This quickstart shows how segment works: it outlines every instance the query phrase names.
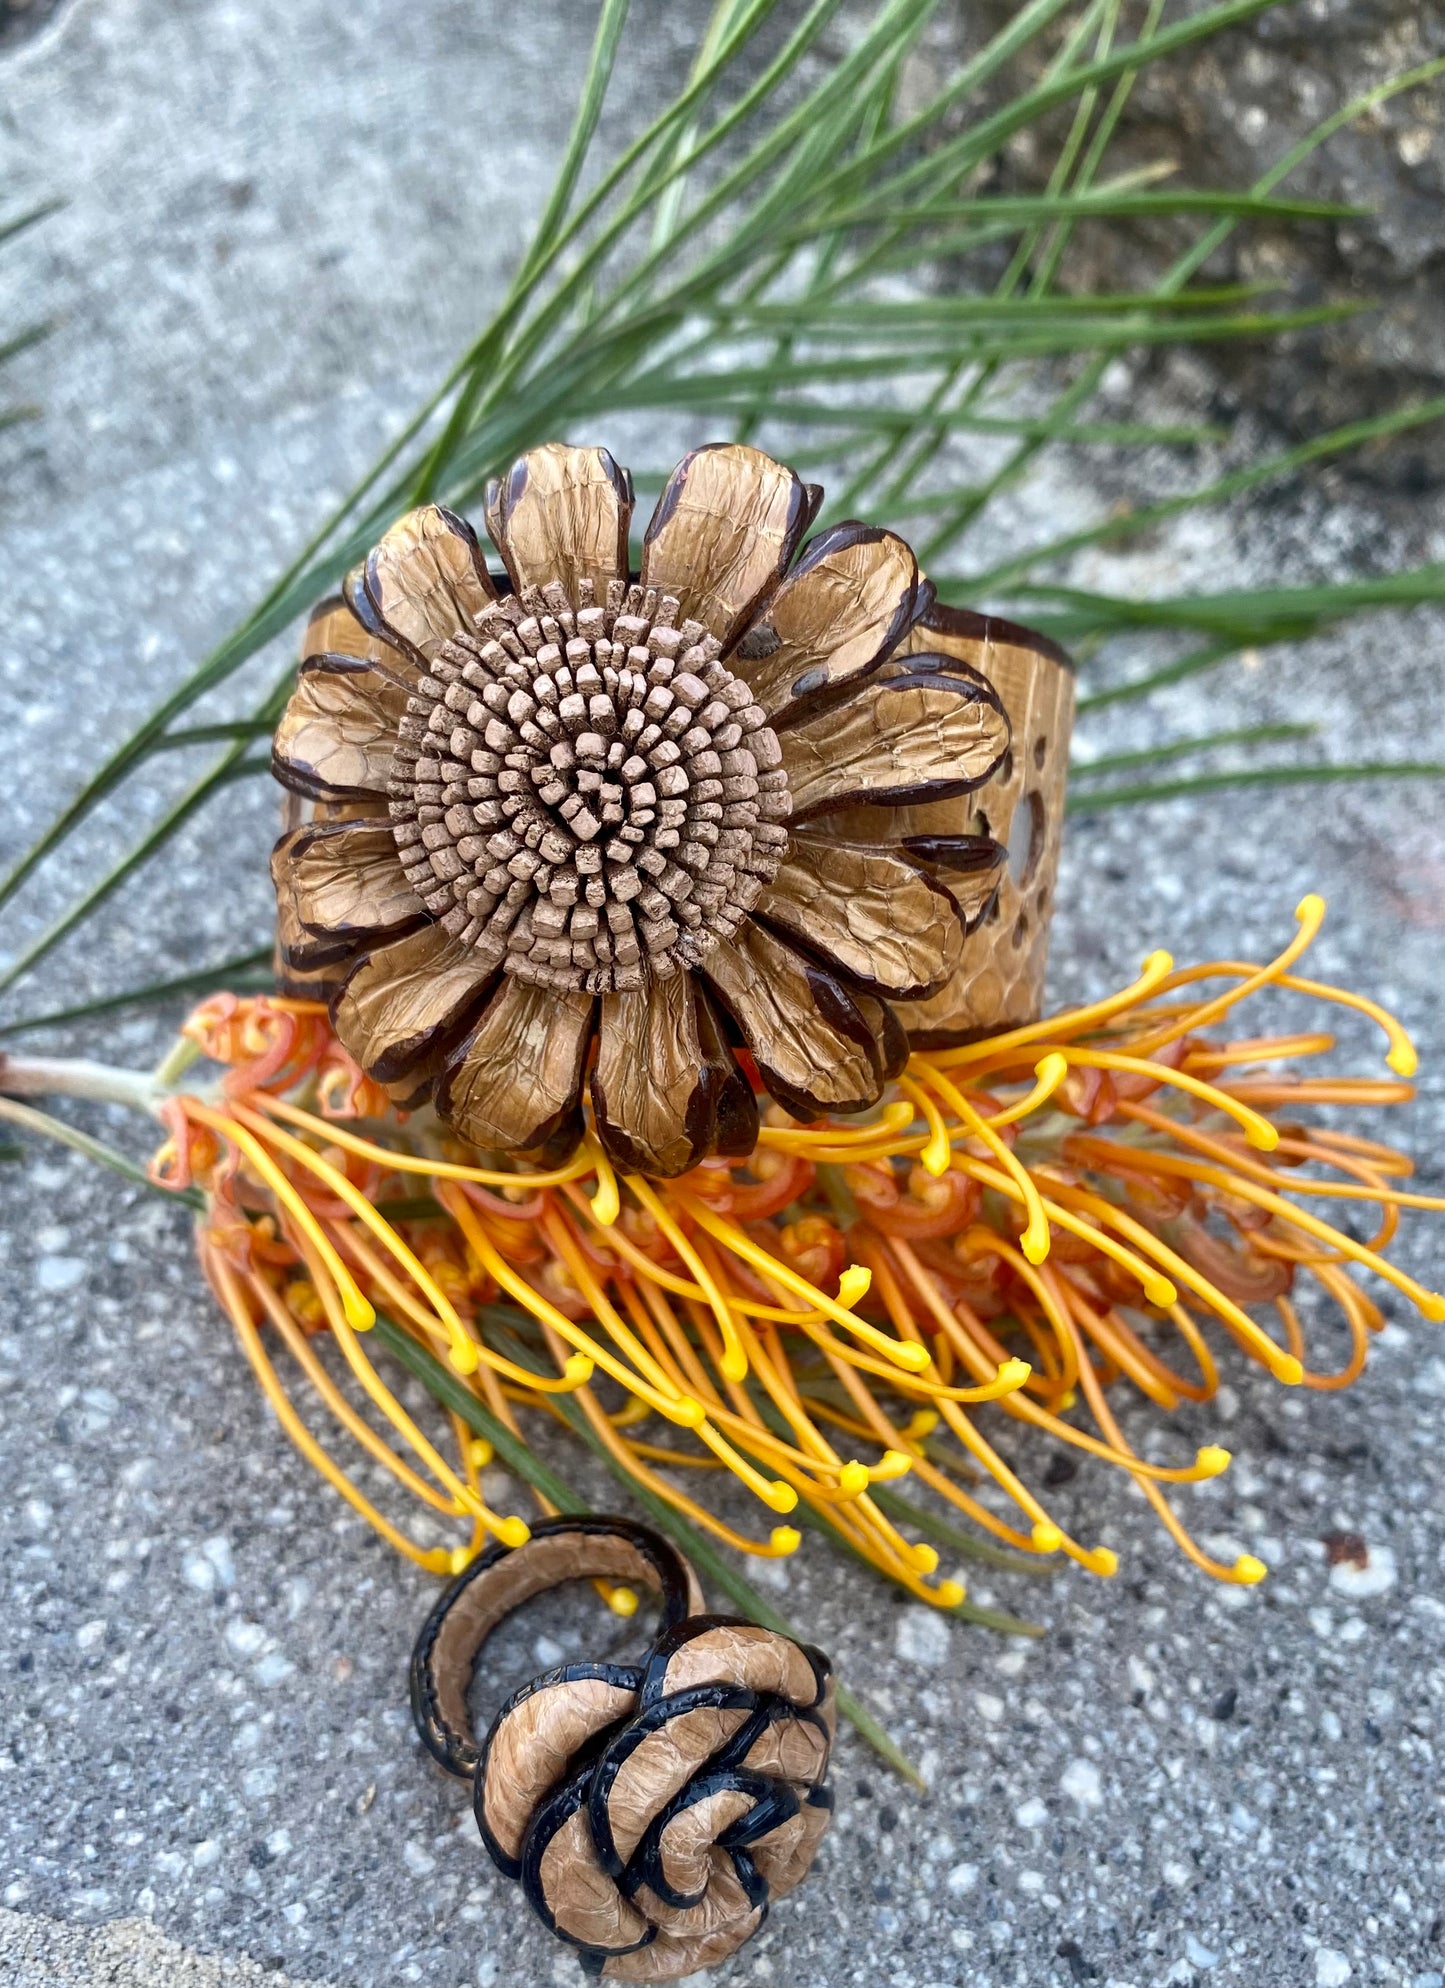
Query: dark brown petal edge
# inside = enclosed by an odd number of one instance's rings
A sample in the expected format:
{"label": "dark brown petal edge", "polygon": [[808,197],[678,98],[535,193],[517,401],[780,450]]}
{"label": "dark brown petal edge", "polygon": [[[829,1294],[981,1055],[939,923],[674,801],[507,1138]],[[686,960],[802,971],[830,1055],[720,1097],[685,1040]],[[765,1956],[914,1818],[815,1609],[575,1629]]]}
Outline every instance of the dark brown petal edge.
{"label": "dark brown petal edge", "polygon": [[918,618],[920,625],[961,640],[973,640],[985,645],[996,642],[1034,651],[1073,673],[1077,670],[1075,660],[1067,650],[1053,640],[1026,626],[1001,617],[934,602]]}

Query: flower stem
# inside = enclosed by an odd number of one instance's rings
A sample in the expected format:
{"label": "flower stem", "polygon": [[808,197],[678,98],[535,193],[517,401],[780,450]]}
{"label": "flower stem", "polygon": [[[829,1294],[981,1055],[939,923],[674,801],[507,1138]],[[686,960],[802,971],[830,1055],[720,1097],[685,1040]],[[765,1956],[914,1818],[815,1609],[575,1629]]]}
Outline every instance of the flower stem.
{"label": "flower stem", "polygon": [[78,1058],[24,1058],[0,1054],[0,1092],[16,1098],[61,1095],[123,1105],[155,1116],[165,1091],[159,1073],[140,1072]]}

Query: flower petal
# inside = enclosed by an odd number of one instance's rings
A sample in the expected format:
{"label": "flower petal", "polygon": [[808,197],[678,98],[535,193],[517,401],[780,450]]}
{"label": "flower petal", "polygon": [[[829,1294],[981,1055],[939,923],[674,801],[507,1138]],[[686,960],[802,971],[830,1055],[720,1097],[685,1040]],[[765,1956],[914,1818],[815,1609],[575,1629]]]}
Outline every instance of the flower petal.
{"label": "flower petal", "polygon": [[741,1031],[768,1091],[797,1116],[808,1118],[823,1112],[859,1112],[878,1100],[883,1088],[879,1044],[863,1013],[839,981],[750,920],[733,939],[720,943],[705,956],[702,969]]}
{"label": "flower petal", "polygon": [[783,928],[788,937],[821,954],[852,980],[878,994],[919,999],[945,982],[961,955],[963,931],[950,896],[894,849],[840,841],[804,832],[791,835],[787,854],[773,881],[758,901],[755,914]]}
{"label": "flower petal", "polygon": [[812,540],[760,619],[738,645],[737,664],[770,720],[785,719],[790,703],[860,678],[886,657],[908,626],[920,602],[918,567],[911,547],[893,533],[855,522],[845,522]]}
{"label": "flower petal", "polygon": [[983,679],[916,668],[919,659],[910,658],[908,668],[883,681],[870,681],[858,691],[779,737],[795,819],[859,803],[905,805],[961,794],[984,782],[1000,762],[1009,744],[1009,725],[998,697]]}
{"label": "flower petal", "polygon": [[830,1819],[833,1803],[831,1792],[825,1786],[811,1789],[802,1801],[797,1814],[772,1831],[748,1844],[748,1854],[765,1879],[771,1900],[783,1896],[796,1887],[808,1873]]}
{"label": "flower petal", "polygon": [[273,955],[273,970],[277,993],[291,999],[329,1002],[338,991],[355,961],[353,952],[349,952],[341,959],[313,969],[301,969],[288,964],[281,941],[281,930],[278,923],[277,945]]}
{"label": "flower petal", "polygon": [[379,1082],[389,1083],[440,1057],[463,1032],[497,971],[493,963],[457,942],[439,926],[430,925],[362,956],[333,1003],[332,1021],[343,1044],[362,1067]]}
{"label": "flower petal", "polygon": [[731,1079],[741,1076],[720,1040],[700,1028],[695,986],[690,975],[678,971],[663,979],[652,977],[643,989],[602,996],[598,1059],[590,1082],[597,1132],[606,1153],[618,1168],[659,1177],[673,1177],[688,1170],[714,1148],[718,1098]]}
{"label": "flower petal", "polygon": [[[932,604],[904,647],[908,651],[938,653],[951,662],[961,660],[973,666],[1008,695],[1011,679],[1029,671],[1032,659],[1043,658],[1072,673],[1075,667],[1073,658],[1056,642],[1032,629],[1003,618],[966,609]],[[1007,651],[1019,651],[1024,670],[1012,665]]]}
{"label": "flower petal", "polygon": [[359,943],[392,935],[426,917],[424,908],[404,876],[389,819],[310,824],[280,838],[273,851],[270,868],[278,899],[278,924],[286,928],[288,964],[301,967],[320,966],[356,949]]}
{"label": "flower petal", "polygon": [[591,995],[537,986],[508,976],[490,1002],[474,1032],[450,1060],[438,1094],[438,1108],[462,1137],[482,1150],[512,1152],[541,1150],[549,1159],[571,1153],[581,1133],[580,1091],[583,1066],[593,1027],[595,1002]]}
{"label": "flower petal", "polygon": [[312,609],[301,639],[299,654],[301,658],[330,653],[364,657],[376,639],[358,621],[340,595],[333,595],[320,600]]}
{"label": "flower petal", "polygon": [[631,477],[606,450],[551,443],[520,456],[505,477],[491,480],[486,495],[487,527],[517,591],[558,580],[575,604],[579,581],[591,580],[599,601],[605,600],[608,581],[628,578],[628,530],[634,501]]}
{"label": "flower petal", "polygon": [[641,582],[679,600],[683,617],[699,620],[726,648],[775,587],[820,501],[792,470],[743,443],[719,443],[696,449],[677,466],[663,491],[647,529],[642,555]]}
{"label": "flower petal", "polygon": [[974,930],[988,912],[994,901],[1008,861],[1008,850],[991,837],[978,834],[943,834],[921,833],[901,836],[901,846],[912,860],[924,868],[946,890],[954,902],[966,933]]}
{"label": "flower petal", "polygon": [[391,672],[399,681],[410,685],[417,675],[415,663],[392,640],[379,631],[374,610],[353,585],[350,593],[362,611],[361,618],[348,599],[339,594],[322,599],[311,611],[299,645],[299,658],[302,664],[320,657],[351,657]]}
{"label": "flower petal", "polygon": [[278,780],[294,792],[321,799],[340,799],[360,794],[386,795],[392,774],[399,727],[407,709],[407,691],[395,676],[366,660],[339,653],[308,657],[277,727],[272,745],[272,770]]}
{"label": "flower petal", "polygon": [[497,597],[473,531],[463,519],[438,505],[427,505],[402,516],[370,554],[365,565],[364,593],[386,630],[428,662],[446,641],[461,631],[472,631],[487,605]]}
{"label": "flower petal", "polygon": [[692,977],[702,1053],[715,1068],[728,1072],[717,1093],[712,1150],[718,1155],[740,1157],[751,1155],[757,1143],[759,1124],[757,1101],[750,1080],[733,1060],[724,1015],[700,977]]}
{"label": "flower petal", "polygon": [[878,1044],[881,1075],[887,1082],[896,1079],[906,1069],[911,1052],[908,1035],[894,1008],[877,996],[861,991],[853,995],[854,1002],[874,1035]]}

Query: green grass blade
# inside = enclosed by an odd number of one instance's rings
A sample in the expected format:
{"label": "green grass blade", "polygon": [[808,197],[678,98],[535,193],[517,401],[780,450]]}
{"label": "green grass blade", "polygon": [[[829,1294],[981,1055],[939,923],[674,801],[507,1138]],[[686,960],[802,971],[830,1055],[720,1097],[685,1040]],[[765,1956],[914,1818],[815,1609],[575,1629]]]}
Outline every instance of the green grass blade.
{"label": "green grass blade", "polygon": [[936,1545],[946,1546],[967,1560],[1035,1579],[1050,1579],[1054,1570],[1048,1563],[998,1546],[949,1522],[901,1495],[887,1485],[874,1484],[869,1494],[882,1510],[918,1529]]}
{"label": "green grass blade", "polygon": [[[934,424],[889,445],[847,486],[841,508],[845,512],[864,491],[877,486],[885,469],[891,472],[879,495],[884,509],[891,510],[905,503],[919,474],[932,459],[947,431]],[[1087,59],[1087,43],[1093,36],[1095,57],[1107,53],[1118,27],[1119,0],[1105,0],[1074,23],[1045,73],[1050,82],[1070,72]],[[1071,125],[1047,178],[1044,196],[1053,197],[1088,186],[1093,168],[1077,161],[1096,108],[1097,93],[1086,89],[1077,100]],[[925,413],[977,407],[998,370],[992,365],[974,367],[955,365],[929,396]],[[1038,227],[1029,227],[1016,242],[1011,258],[994,291],[1000,297],[1016,294],[1043,239]],[[1034,293],[1048,288],[1053,278],[1052,258],[1062,237],[1056,234],[1055,249],[1041,261],[1029,286]],[[1153,34],[1162,0],[1152,0],[1142,29],[1146,38]],[[891,229],[882,237],[885,243],[908,237],[909,230]],[[864,260],[864,266],[878,256],[875,248]]]}
{"label": "green grass blade", "polygon": [[[1400,92],[1445,69],[1445,58],[1408,72],[1362,94],[1317,125],[1283,155],[1249,190],[1258,197],[1266,196],[1332,134]],[[950,522],[930,538],[920,550],[925,561],[932,564],[985,507],[993,495],[1015,480],[1041,444],[1024,444],[1013,460],[963,500]],[[1222,216],[1202,234],[1199,240],[1170,266],[1157,288],[1162,292],[1176,291],[1184,287],[1238,224],[1234,217]],[[1100,359],[1088,367],[1081,379],[1065,391],[1055,406],[1059,416],[1066,419],[1091,395],[1103,377],[1104,361]],[[1157,17],[1152,13],[1148,25],[1151,30]]]}
{"label": "green grass blade", "polygon": [[[512,396],[528,355],[535,357],[621,241],[676,175],[689,169],[767,99],[800,62],[842,0],[816,0],[783,47],[740,101],[691,147],[686,157],[650,176],[588,246],[554,292],[525,324],[517,325],[527,297],[511,298],[459,368],[477,383],[485,367],[490,373],[484,388],[478,383],[473,394],[474,412],[503,404]],[[717,64],[697,75],[676,101],[630,146],[599,188],[549,248],[532,273],[532,289],[651,148],[667,141],[711,91],[720,73],[757,30],[772,9],[772,0],[755,0],[744,19],[720,49]],[[614,311],[623,290],[645,293],[649,277],[668,260],[660,247],[609,301]],[[745,184],[751,161],[745,161],[731,176],[735,184]],[[460,435],[454,415],[450,430]],[[507,348],[507,363],[497,363]]]}
{"label": "green grass blade", "polygon": [[[997,335],[978,335],[943,346],[922,346],[899,335],[899,353],[857,352],[858,339],[849,339],[846,353],[814,354],[794,365],[745,367],[673,377],[664,371],[641,375],[628,388],[606,395],[606,404],[615,408],[706,406],[718,399],[750,398],[766,411],[783,391],[835,381],[875,382],[884,364],[904,376],[951,367],[963,355],[975,360],[1047,357],[1076,352],[1099,353],[1134,347],[1273,336],[1284,330],[1337,321],[1359,313],[1354,305],[1328,305],[1277,314],[1254,313],[1172,320],[1159,324],[1084,324]],[[1389,424],[1405,428],[1439,416],[1414,409],[1376,422],[1351,424],[1356,431],[1393,432]],[[1333,446],[1304,445],[1316,455],[1334,453],[1356,443],[1331,439]],[[1284,458],[1275,458],[1273,473],[1278,473]],[[1177,503],[1205,501],[1201,495]]]}
{"label": "green grass blade", "polygon": [[0,992],[7,990],[103,904],[124,881],[166,845],[186,822],[198,813],[222,786],[244,772],[265,770],[264,766],[249,767],[245,759],[245,743],[239,743],[186,790],[155,823],[98,881],[53,922],[0,975]]}
{"label": "green grass blade", "polygon": [[[1084,152],[1079,156],[1097,100],[1097,87],[1085,91],[1078,99],[1070,132],[1045,188],[1051,196],[1095,190],[1104,157],[1138,77],[1137,69],[1128,69],[1117,80]],[[1014,288],[1037,259],[1028,287],[1034,294],[1051,289],[1075,223],[1056,222],[1045,236],[1035,227],[1018,242],[1004,282]],[[1026,439],[1014,452],[1012,459],[976,493],[968,493],[941,530],[929,536],[926,555],[929,559],[963,525],[987,505],[992,490],[1018,478],[1048,440],[1045,436]],[[1102,378],[1103,359],[1096,358],[1081,381],[1056,404],[1050,418],[1054,424],[1065,423],[1073,409],[1087,404],[1095,375]],[[1152,44],[1157,34],[1166,0],[1149,0],[1139,34],[1140,44]],[[1101,58],[1111,51],[1118,24],[1118,8],[1112,6],[1104,20],[1094,55]],[[969,400],[976,400],[992,378],[992,368],[978,375],[966,394]],[[925,458],[921,452],[914,456],[909,469],[920,468]],[[1147,168],[1142,170],[1136,186],[1140,191],[1147,184]],[[1175,287],[1165,283],[1155,286],[1163,295]]]}
{"label": "green grass blade", "polygon": [[[596,130],[627,15],[629,0],[603,0],[587,69],[567,145],[548,201],[507,301],[526,295],[547,257],[548,248],[561,227]],[[500,332],[508,311],[505,305],[492,335],[469,360],[466,377],[446,423],[424,463],[413,490],[413,500],[419,504],[431,496],[469,422],[481,385],[481,374],[486,355],[500,345]]]}
{"label": "green grass blade", "polygon": [[[863,185],[886,160],[917,145],[924,145],[945,117],[962,101],[979,90],[1048,26],[1061,10],[1056,6],[1038,4],[1026,6],[921,109],[883,135],[873,145],[825,179],[815,196],[821,205],[854,186]],[[1062,78],[1056,75],[1042,87],[1059,92],[1054,101],[1066,101],[1086,86],[1078,82],[1081,71],[1067,64]],[[937,155],[924,158],[914,170],[924,181],[937,176]]]}
{"label": "green grass blade", "polygon": [[[999,1633],[1037,1639],[1047,1634],[1044,1627],[1006,1612],[984,1607],[966,1599],[949,1607],[939,1609],[939,1614]],[[873,1565],[843,1532],[834,1526],[823,1514],[802,1505],[796,1515],[805,1527],[822,1535],[860,1566],[874,1572]],[[926,1532],[930,1522],[927,1513],[915,1519],[910,1512],[908,1518]]]}
{"label": "green grass blade", "polygon": [[629,0],[602,0],[589,62],[567,146],[549,199],[538,224],[533,251],[523,266],[522,281],[527,281],[535,260],[559,230],[568,209],[597,128],[628,13]]}
{"label": "green grass blade", "polygon": [[322,553],[344,523],[358,512],[364,498],[427,423],[446,392],[446,382],[424,404],[302,548],[244,621],[123,741],[0,882],[0,908],[134,768],[172,721],[241,667],[323,593],[371,541],[375,522],[390,518],[393,498],[384,496],[344,543]]}
{"label": "green grass blade", "polygon": [[292,570],[292,576],[273,590],[265,602],[129,735],[0,883],[0,907],[9,900],[42,862],[59,847],[144,757],[173,721],[209,690],[230,676],[320,594],[334,574]]}
{"label": "green grass blade", "polygon": [[[1110,315],[1133,318],[1136,313],[1171,313],[1250,300],[1279,287],[1270,283],[1203,286],[1162,296],[1150,292],[1028,295],[959,293],[900,299],[848,298],[808,309],[802,327],[810,340],[877,329],[912,335],[923,325],[951,327],[974,321],[1021,322],[1084,319]],[[795,302],[769,303],[732,302],[721,298],[712,313],[716,323],[729,327],[800,330],[800,315]]]}
{"label": "green grass blade", "polygon": [[274,729],[275,718],[267,717],[219,722],[188,727],[177,731],[167,731],[151,745],[151,752],[164,752],[207,743],[219,743],[234,740],[253,740],[258,737],[269,737]]}
{"label": "green grass blade", "polygon": [[503,1463],[565,1514],[586,1515],[591,1511],[585,1500],[495,1416],[452,1371],[384,1314],[378,1311],[371,1335],[443,1404],[461,1417],[474,1432],[488,1440]]}
{"label": "green grass blade", "polygon": [[[965,409],[942,409],[929,418],[941,432],[961,431],[1004,436],[1046,435],[1051,440],[1077,446],[1198,446],[1225,439],[1224,432],[1214,427],[1100,421],[1061,425],[1051,421],[981,414]],[[840,407],[817,403],[780,400],[765,407],[759,401],[723,399],[705,402],[711,412],[793,427],[835,427],[844,432],[829,448],[811,451],[789,448],[788,461],[800,471],[811,462],[832,465],[840,461],[848,447],[848,437],[883,434],[913,436],[917,430],[917,415],[905,410],[868,407]],[[900,496],[893,505],[898,516],[921,516],[957,502],[957,492],[920,497]],[[665,400],[649,404],[675,405]]]}
{"label": "green grass blade", "polygon": [[[1344,203],[1267,196],[1225,190],[1180,188],[1161,191],[1092,189],[1056,194],[1020,195],[984,195],[893,207],[868,205],[842,210],[831,217],[834,226],[853,228],[883,225],[911,228],[969,220],[986,225],[1000,222],[1027,223],[1050,220],[1078,221],[1093,218],[1154,218],[1173,215],[1218,214],[1271,220],[1312,220],[1360,218],[1371,210]],[[799,228],[794,234],[798,240],[808,239],[809,230]],[[923,243],[920,253],[931,254],[934,244]]]}
{"label": "green grass blade", "polygon": [[[835,343],[857,336],[846,316],[858,275],[838,266],[839,213],[871,205],[888,215],[932,209],[955,222],[975,206],[967,176],[1002,128],[987,118],[957,130],[953,109],[1068,9],[1065,0],[1032,0],[910,120],[887,113],[901,58],[935,11],[937,0],[883,0],[840,57],[824,56],[821,77],[780,109],[781,95],[838,11],[838,0],[814,0],[779,50],[716,112],[739,59],[778,11],[773,0],[722,0],[682,92],[652,119],[580,202],[576,194],[622,33],[624,0],[602,0],[587,83],[552,197],[502,310],[241,626],[110,757],[0,886],[1,903],[150,752],[204,741],[216,728],[202,724],[171,733],[175,720],[243,664],[371,541],[419,479],[464,502],[520,449],[633,392],[683,380],[690,405],[751,428],[779,403],[756,381],[725,398],[715,380],[696,386],[687,315],[740,302],[766,309],[769,288],[800,241],[826,257],[825,281],[804,312],[835,308],[816,334]],[[1109,47],[1118,6],[1091,0],[1064,39],[1100,32],[1091,60],[1052,62],[1042,86],[1022,91],[993,116],[1025,122],[1052,102],[1077,106],[1065,153],[1084,142],[1094,94],[1112,77],[1117,89],[1089,145],[1080,180],[1091,176],[1126,79],[1160,55],[1258,11],[1268,0],[1235,0],[1121,48]],[[1276,182],[1328,134],[1395,92],[1439,73],[1437,62],[1374,89],[1324,122],[1243,195],[1221,194],[1214,223],[1157,288],[1161,299],[1179,293],[1231,227],[1269,202]],[[1045,343],[977,340],[970,350],[985,375],[1004,357],[1045,358],[1077,320],[1077,349],[1096,367],[1107,349],[1085,324],[1127,335],[1101,302],[1049,301],[1038,309]],[[1043,233],[1037,268],[1047,270],[1089,201],[1150,197],[1147,166],[1127,185],[1054,184],[1042,198],[1073,204],[1061,212],[1015,212],[1015,224]],[[1047,440],[1086,441],[1091,429],[1066,398],[1047,422],[1029,426],[1009,467],[942,521],[945,540]],[[884,454],[929,454],[927,422],[915,429],[879,425]],[[1199,298],[1134,305],[1144,320],[1179,313],[1174,332],[1200,314]],[[724,162],[688,213],[681,212],[681,188],[708,158]],[[947,411],[923,410],[935,423],[1005,422],[1009,415],[975,406]],[[931,337],[917,343],[952,383],[960,353]],[[922,311],[895,328],[966,324],[967,311]],[[62,922],[69,931],[105,901],[114,873]],[[258,763],[241,758],[218,772],[218,780],[250,776]],[[638,257],[632,245],[651,215],[651,246]],[[760,118],[768,121],[738,159],[735,146]],[[871,228],[896,247],[900,231],[883,218]],[[752,327],[765,336],[784,327],[759,317]],[[447,408],[441,445],[429,425]],[[1189,199],[1189,190],[1164,189],[1158,199]]]}
{"label": "green grass blade", "polygon": [[1167,665],[1148,674],[1079,698],[1075,716],[1080,717],[1091,711],[1116,703],[1135,700],[1214,668],[1241,653],[1241,645],[1234,639],[1212,643],[1193,651]]}
{"label": "green grass blade", "polygon": [[878,1719],[846,1684],[839,1683],[836,1688],[836,1702],[838,1710],[856,1730],[864,1741],[903,1779],[920,1793],[928,1793],[928,1784]]}
{"label": "green grass blade", "polygon": [[54,328],[54,322],[47,320],[31,325],[0,344],[0,365],[46,338]]}
{"label": "green grass blade", "polygon": [[[964,170],[993,154],[1013,133],[1038,120],[1057,105],[1067,103],[1086,89],[1149,66],[1193,42],[1249,21],[1281,0],[1224,0],[1224,4],[1205,8],[1145,40],[1129,43],[1061,78],[1025,92],[886,180],[878,196],[881,202],[901,199],[911,188]],[[920,139],[936,117],[932,105],[879,142],[871,154],[841,168],[819,189],[818,200],[836,197],[863,183],[882,162]]]}
{"label": "green grass blade", "polygon": [[20,214],[0,223],[0,244],[11,239],[63,207],[66,203],[58,198],[47,201]]}
{"label": "green grass blade", "polygon": [[[1445,57],[1438,57],[1392,77],[1351,99],[1296,142],[1249,190],[1262,198],[1334,134],[1368,114],[1395,95],[1414,88],[1445,74]],[[1204,264],[1233,229],[1233,220],[1225,216],[1203,235],[1177,266],[1184,283]]]}
{"label": "green grass blade", "polygon": [[[238,737],[232,747],[190,786],[166,811],[81,898],[60,915],[0,977],[0,993],[9,988],[107,900],[126,878],[162,849],[217,791],[236,779],[270,773],[270,760],[247,757],[250,735]],[[294,678],[289,667],[275,682],[255,715],[268,731],[273,728]],[[147,757],[154,741],[153,720],[140,730],[151,735],[137,757]],[[18,884],[34,862],[28,858],[12,876],[12,885]],[[57,824],[42,841],[53,840],[60,830]],[[77,825],[79,817],[72,808],[71,827]]]}
{"label": "green grass blade", "polygon": [[[668,181],[655,203],[650,243],[654,251],[660,249],[675,231],[686,194],[690,170],[697,161],[696,148],[702,126],[695,118],[680,127],[667,145],[661,147],[652,173],[667,175]],[[717,0],[688,76],[692,84],[715,63],[728,38],[748,16],[750,8],[736,0]]]}

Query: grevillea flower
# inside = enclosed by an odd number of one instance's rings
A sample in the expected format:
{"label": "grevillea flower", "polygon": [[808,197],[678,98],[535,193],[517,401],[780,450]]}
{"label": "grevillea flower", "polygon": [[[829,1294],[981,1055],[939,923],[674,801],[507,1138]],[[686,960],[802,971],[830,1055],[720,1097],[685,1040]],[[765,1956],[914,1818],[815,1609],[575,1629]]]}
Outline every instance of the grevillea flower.
{"label": "grevillea flower", "polygon": [[[569,1161],[547,1170],[484,1166],[428,1114],[397,1117],[310,1000],[212,998],[185,1024],[188,1040],[222,1069],[219,1080],[160,1105],[171,1135],[152,1168],[158,1184],[206,1191],[198,1238],[203,1266],[285,1428],[330,1480],[398,1548],[439,1571],[464,1567],[490,1535],[516,1545],[529,1528],[486,1503],[478,1474],[493,1441],[551,1512],[557,1487],[525,1440],[523,1415],[557,1415],[603,1454],[662,1522],[672,1516],[752,1554],[788,1554],[801,1540],[790,1524],[759,1537],[731,1523],[724,1505],[683,1488],[695,1473],[724,1469],[779,1518],[803,1506],[815,1521],[918,1598],[954,1610],[965,1604],[960,1581],[934,1578],[944,1552],[1062,1554],[1106,1576],[1116,1555],[1061,1526],[1037,1491],[1045,1443],[1126,1472],[1194,1563],[1220,1579],[1251,1583],[1266,1571],[1250,1554],[1224,1564],[1192,1540],[1165,1489],[1219,1475],[1230,1457],[1214,1444],[1167,1463],[1142,1456],[1126,1435],[1112,1398],[1133,1393],[1163,1414],[1215,1395],[1224,1357],[1244,1355],[1288,1387],[1340,1388],[1357,1378],[1382,1315],[1360,1278],[1382,1279],[1437,1322],[1445,1307],[1384,1253],[1403,1210],[1445,1205],[1402,1184],[1408,1160],[1336,1124],[1309,1124],[1314,1107],[1405,1103],[1415,1055],[1399,1026],[1364,998],[1297,976],[1324,906],[1308,898],[1293,941],[1264,966],[1222,961],[1183,969],[1156,952],[1135,984],[1103,1000],[973,1042],[916,1054],[868,1119],[798,1122],[765,1101],[754,1153],[711,1158],[672,1182],[616,1176],[592,1128]],[[1364,1011],[1386,1029],[1388,1076],[1303,1075],[1293,1066],[1333,1048],[1323,1030],[1270,1039],[1220,1030],[1262,988]],[[282,1374],[289,1368],[314,1420],[317,1404],[410,1494],[468,1528],[455,1546],[420,1538],[378,1508],[312,1431]],[[391,1355],[427,1379],[451,1416],[455,1464],[403,1406],[364,1347],[373,1325]],[[1313,1212],[1320,1200],[1380,1211],[1375,1235],[1363,1242]],[[1346,1351],[1333,1365],[1310,1351],[1332,1311]],[[942,1504],[922,1504],[894,1488],[909,1474]],[[374,1408],[403,1441],[400,1455],[365,1413]]]}
{"label": "grevillea flower", "polygon": [[[316,814],[288,829],[272,857],[288,991],[328,993],[338,1040],[398,1104],[426,1099],[477,1150],[560,1160],[577,1146],[587,1074],[597,1140],[616,1166],[676,1177],[712,1153],[750,1153],[759,1127],[751,1074],[796,1116],[867,1111],[906,1059],[906,1038],[889,1001],[924,1001],[950,984],[1003,872],[1004,852],[988,834],[906,834],[894,811],[970,792],[1001,764],[1010,728],[995,686],[914,627],[933,602],[910,548],[891,532],[846,522],[798,547],[823,493],[754,448],[728,443],[695,451],[673,471],[645,533],[639,578],[628,572],[631,479],[603,449],[550,445],[528,453],[489,492],[485,514],[506,578],[492,576],[468,524],[435,505],[407,514],[309,624],[298,685],[274,738],[275,772]],[[840,816],[862,807],[872,816],[863,833]]]}

